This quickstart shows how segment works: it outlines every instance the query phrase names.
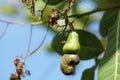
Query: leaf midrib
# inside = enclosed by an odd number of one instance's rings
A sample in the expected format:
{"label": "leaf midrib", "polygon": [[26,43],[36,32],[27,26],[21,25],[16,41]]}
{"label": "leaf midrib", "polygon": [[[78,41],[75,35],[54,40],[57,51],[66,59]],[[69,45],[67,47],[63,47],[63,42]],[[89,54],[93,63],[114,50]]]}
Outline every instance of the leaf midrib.
{"label": "leaf midrib", "polygon": [[103,49],[92,47],[81,46],[81,48],[86,49],[97,51],[103,51]]}
{"label": "leaf midrib", "polygon": [[115,80],[117,80],[117,76],[118,66],[117,67],[118,63],[118,59],[119,53],[118,51],[119,47],[118,43],[119,45],[118,41],[119,43],[119,25],[120,27],[119,22],[119,17],[120,19],[119,15],[120,17],[120,12],[118,16],[118,19],[117,26],[118,24],[117,28],[117,32],[116,43],[116,58],[114,59],[116,59],[115,63],[116,61],[115,66]]}

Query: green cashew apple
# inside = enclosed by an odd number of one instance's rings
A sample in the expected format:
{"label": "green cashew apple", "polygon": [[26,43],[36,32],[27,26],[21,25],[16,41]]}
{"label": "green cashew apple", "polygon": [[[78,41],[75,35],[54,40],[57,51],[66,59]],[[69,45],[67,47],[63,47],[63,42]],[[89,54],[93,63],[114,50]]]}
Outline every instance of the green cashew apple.
{"label": "green cashew apple", "polygon": [[66,41],[66,42],[63,47],[63,52],[66,53],[78,53],[78,52],[80,49],[79,37],[78,33],[75,32],[75,31],[71,31],[73,32],[70,32]]}

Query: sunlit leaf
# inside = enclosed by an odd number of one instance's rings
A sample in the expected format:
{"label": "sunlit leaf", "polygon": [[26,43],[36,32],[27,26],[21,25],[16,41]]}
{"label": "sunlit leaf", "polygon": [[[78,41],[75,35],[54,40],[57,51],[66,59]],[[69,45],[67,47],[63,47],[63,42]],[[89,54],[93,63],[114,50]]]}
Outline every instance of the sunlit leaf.
{"label": "sunlit leaf", "polygon": [[117,19],[115,21],[116,23],[109,29],[108,36],[108,46],[105,53],[104,58],[101,60],[100,65],[98,80],[119,80],[120,78],[120,11],[118,15],[117,14]]}
{"label": "sunlit leaf", "polygon": [[30,14],[26,16],[28,20],[33,21],[38,21],[38,18],[34,16],[33,16]]}
{"label": "sunlit leaf", "polygon": [[52,10],[52,7],[47,7],[44,11],[42,15],[43,15],[43,21],[46,21],[44,22],[48,21],[48,18]]}
{"label": "sunlit leaf", "polygon": [[[80,57],[80,59],[88,59],[93,58],[97,56],[102,53],[103,49],[104,51],[102,44],[101,46],[101,42],[97,39],[97,37],[90,33],[86,31],[81,30],[77,30],[77,32],[79,35],[79,39],[81,47],[79,53],[78,54]],[[52,47],[55,51],[61,55],[65,54],[63,52],[63,46],[65,41],[66,41],[69,31],[67,31],[59,35],[57,34],[54,38],[52,42]]]}

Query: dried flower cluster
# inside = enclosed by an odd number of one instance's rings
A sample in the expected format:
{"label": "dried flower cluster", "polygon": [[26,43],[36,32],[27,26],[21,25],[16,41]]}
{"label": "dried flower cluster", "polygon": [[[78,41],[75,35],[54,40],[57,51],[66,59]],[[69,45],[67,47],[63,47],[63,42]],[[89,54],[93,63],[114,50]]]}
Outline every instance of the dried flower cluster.
{"label": "dried flower cluster", "polygon": [[49,27],[50,27],[57,24],[57,20],[59,19],[60,15],[60,14],[59,10],[55,9],[54,8],[49,16],[49,20],[48,23]]}
{"label": "dried flower cluster", "polygon": [[19,57],[17,56],[15,60],[14,59],[14,63],[16,70],[17,71],[13,74],[12,72],[10,79],[11,80],[21,80],[22,77],[25,77],[25,73],[29,75],[30,75],[30,72],[28,71],[24,72],[24,68],[25,64],[22,62],[21,62]]}
{"label": "dried flower cluster", "polygon": [[61,29],[61,31],[64,29],[67,24],[65,23],[65,19],[64,14],[61,10],[55,9],[54,8],[51,12],[51,14],[49,14],[48,23],[48,27],[50,27],[54,28],[58,30],[59,29]]}

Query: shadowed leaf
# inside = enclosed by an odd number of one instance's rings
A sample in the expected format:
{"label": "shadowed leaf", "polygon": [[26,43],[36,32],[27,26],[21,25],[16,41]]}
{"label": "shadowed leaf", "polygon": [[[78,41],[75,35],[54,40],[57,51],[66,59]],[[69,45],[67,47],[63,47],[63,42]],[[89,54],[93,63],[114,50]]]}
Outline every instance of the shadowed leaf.
{"label": "shadowed leaf", "polygon": [[62,2],[63,1],[65,0],[48,0],[50,1],[46,0],[42,0],[45,2],[49,1],[48,2],[48,4],[52,5],[56,5]]}
{"label": "shadowed leaf", "polygon": [[[79,39],[81,47],[79,53],[78,54],[80,57],[80,59],[85,60],[83,59],[88,59],[93,58],[97,56],[102,53],[103,49],[104,51],[102,44],[101,46],[101,42],[97,39],[97,37],[90,33],[86,31],[80,30],[75,31],[79,34]],[[57,34],[54,38],[52,42],[52,47],[55,51],[61,55],[65,54],[63,52],[63,47],[64,43],[66,40],[69,33],[69,31],[67,31],[59,35]]]}
{"label": "shadowed leaf", "polygon": [[94,65],[92,68],[87,69],[83,72],[82,79],[80,80],[94,80],[94,72],[96,68]]}
{"label": "shadowed leaf", "polygon": [[103,16],[100,23],[100,32],[103,37],[106,37],[108,34],[108,29],[112,27],[115,23],[117,17],[118,11],[119,10],[109,10],[111,11],[106,11]]}

